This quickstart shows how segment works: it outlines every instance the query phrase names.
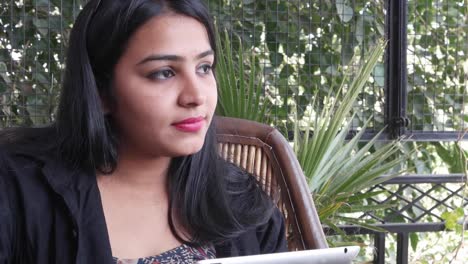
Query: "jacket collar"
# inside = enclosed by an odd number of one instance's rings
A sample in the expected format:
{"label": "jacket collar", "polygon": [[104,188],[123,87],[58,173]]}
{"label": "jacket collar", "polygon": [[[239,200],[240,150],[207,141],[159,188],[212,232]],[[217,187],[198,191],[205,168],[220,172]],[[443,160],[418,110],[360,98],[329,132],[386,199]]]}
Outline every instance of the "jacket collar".
{"label": "jacket collar", "polygon": [[70,186],[73,177],[76,172],[72,170],[67,168],[62,164],[55,159],[45,157],[47,158],[43,159],[44,164],[42,170],[43,174],[50,185],[55,192],[60,193],[66,188]]}
{"label": "jacket collar", "polygon": [[51,156],[42,156],[38,158],[43,162],[42,171],[45,179],[55,193],[61,196],[75,219],[79,216],[79,199],[80,193],[85,192],[93,185],[97,185],[95,173],[93,172],[88,172],[79,168],[71,168],[66,166],[65,163]]}

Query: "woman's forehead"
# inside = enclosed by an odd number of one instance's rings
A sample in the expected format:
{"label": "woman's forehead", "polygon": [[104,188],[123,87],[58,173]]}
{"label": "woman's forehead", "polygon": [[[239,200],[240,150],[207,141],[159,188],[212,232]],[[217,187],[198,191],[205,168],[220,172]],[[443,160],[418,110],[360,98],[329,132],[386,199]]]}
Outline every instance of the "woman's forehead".
{"label": "woman's forehead", "polygon": [[163,15],[154,17],[144,24],[133,34],[129,40],[126,53],[134,57],[145,57],[152,54],[161,55],[174,55],[188,59],[195,58],[202,53],[212,49],[209,39],[207,30],[204,25],[195,19],[184,15],[174,14],[165,14]]}

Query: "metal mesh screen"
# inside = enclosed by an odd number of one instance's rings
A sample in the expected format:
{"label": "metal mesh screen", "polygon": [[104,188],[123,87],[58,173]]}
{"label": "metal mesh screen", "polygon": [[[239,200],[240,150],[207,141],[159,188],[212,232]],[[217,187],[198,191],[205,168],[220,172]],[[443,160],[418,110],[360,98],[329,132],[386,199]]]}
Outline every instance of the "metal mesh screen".
{"label": "metal mesh screen", "polygon": [[[276,126],[291,118],[292,107],[298,106],[299,116],[306,111],[311,100],[316,96],[322,98],[341,83],[343,72],[358,65],[359,59],[377,40],[385,35],[386,1],[344,0],[329,1],[295,0],[286,1],[272,0],[206,0],[221,29],[226,29],[232,36],[237,35],[245,46],[258,54],[263,64],[263,81],[268,99],[275,105],[272,113]],[[66,43],[70,28],[83,0],[2,0],[0,4],[0,126],[29,125],[39,125],[53,120],[61,81]],[[408,73],[408,100],[407,111],[410,122],[409,132],[425,131],[430,132],[461,131],[467,127],[468,119],[467,54],[467,1],[433,0],[408,0],[408,47],[407,51]],[[359,127],[365,119],[372,117],[371,128],[380,129],[384,126],[385,82],[383,59],[355,105],[356,118],[353,127]],[[357,59],[355,64],[350,63],[353,56]]]}
{"label": "metal mesh screen", "polygon": [[468,49],[468,7],[466,1],[439,0],[408,0],[408,46],[407,50],[408,76],[408,116],[410,120],[410,131],[437,132],[462,131],[468,127],[468,59],[467,55]]}
{"label": "metal mesh screen", "polygon": [[61,82],[61,76],[64,66],[64,53],[68,35],[75,16],[79,10],[79,3],[75,1],[63,0],[32,0],[10,1],[0,1],[0,127],[23,125],[39,125],[50,122],[54,119],[54,115]]}
{"label": "metal mesh screen", "polygon": [[[354,71],[359,63],[359,58],[385,35],[385,1],[306,1],[302,0],[280,1],[273,0],[247,1],[234,0],[232,1],[210,0],[209,5],[216,19],[219,28],[239,37],[244,45],[255,52],[262,58],[266,94],[275,106],[272,112],[276,126],[288,119],[293,107],[298,106],[299,117],[304,113],[315,95],[323,99],[331,89],[337,89],[342,81],[344,71]],[[372,116],[370,128],[379,128],[383,127],[384,81],[384,66],[381,62],[375,69],[373,76],[361,95],[355,107],[356,117],[353,127],[357,127]]]}

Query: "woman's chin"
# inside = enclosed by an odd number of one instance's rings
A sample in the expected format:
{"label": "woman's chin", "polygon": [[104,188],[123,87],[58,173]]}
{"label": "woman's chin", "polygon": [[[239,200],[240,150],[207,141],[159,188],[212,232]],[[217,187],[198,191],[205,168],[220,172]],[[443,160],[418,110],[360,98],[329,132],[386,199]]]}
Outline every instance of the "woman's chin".
{"label": "woman's chin", "polygon": [[203,145],[204,144],[191,144],[193,145],[188,145],[182,146],[178,149],[174,151],[174,157],[179,157],[192,155],[197,153],[202,149]]}

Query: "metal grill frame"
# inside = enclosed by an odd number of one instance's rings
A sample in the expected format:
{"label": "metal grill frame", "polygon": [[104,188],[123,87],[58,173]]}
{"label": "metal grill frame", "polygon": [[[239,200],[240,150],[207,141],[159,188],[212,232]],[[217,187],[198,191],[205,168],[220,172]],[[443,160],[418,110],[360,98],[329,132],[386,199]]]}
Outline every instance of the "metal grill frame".
{"label": "metal grill frame", "polygon": [[[373,200],[374,202],[382,204],[386,202],[393,197],[404,200],[408,203],[403,207],[391,210],[396,214],[404,216],[409,221],[406,223],[396,222],[389,222],[370,212],[364,213],[360,219],[369,218],[380,221],[380,223],[373,226],[385,229],[389,233],[393,233],[397,235],[397,257],[396,259],[398,264],[407,264],[409,251],[409,236],[411,233],[434,232],[447,231],[445,224],[442,218],[432,213],[436,206],[444,205],[449,208],[454,208],[445,202],[456,197],[461,198],[463,202],[462,207],[468,209],[468,198],[459,194],[467,187],[465,185],[467,180],[466,176],[462,174],[451,175],[419,175],[399,176],[379,185],[372,187],[371,190],[386,190],[390,192],[390,196],[388,196],[386,200],[382,201]],[[378,264],[385,264],[386,233],[379,232],[362,227],[351,225],[339,225],[340,229],[348,235],[360,235],[369,234],[374,237],[375,253],[373,263]],[[432,190],[437,186],[443,186],[447,183],[456,183],[460,184],[460,188],[455,191],[450,191],[451,194],[441,200],[430,195],[430,190]],[[415,200],[411,201],[396,193],[402,188],[412,188],[421,192],[422,195]],[[415,218],[409,218],[402,213],[412,206],[417,206],[425,213],[420,216]],[[415,203],[423,198],[428,198],[436,201],[436,205],[428,209],[421,207]],[[435,217],[440,221],[434,222],[426,222],[420,221],[423,217],[429,215]],[[416,186],[419,184],[433,184],[429,191],[423,191]],[[336,232],[325,226],[324,231],[327,236],[336,235]],[[387,186],[395,185],[399,186],[397,191],[390,191]],[[464,228],[468,230],[468,219],[465,219]]]}

